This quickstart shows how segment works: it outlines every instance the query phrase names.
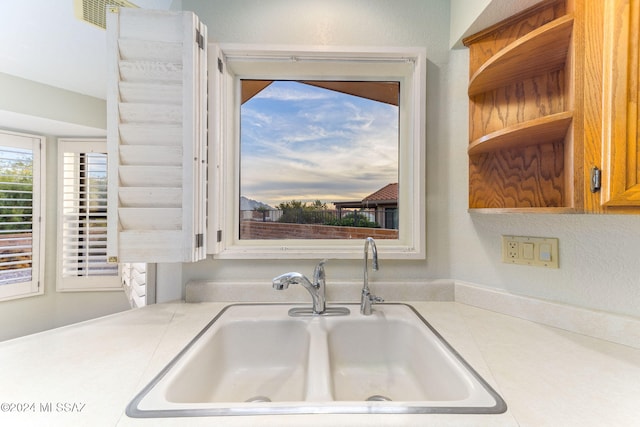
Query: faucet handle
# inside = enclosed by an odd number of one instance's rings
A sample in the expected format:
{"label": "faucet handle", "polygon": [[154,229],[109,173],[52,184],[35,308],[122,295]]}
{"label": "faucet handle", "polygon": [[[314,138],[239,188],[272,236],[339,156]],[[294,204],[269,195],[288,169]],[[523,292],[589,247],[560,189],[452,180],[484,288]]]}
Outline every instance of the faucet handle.
{"label": "faucet handle", "polygon": [[314,280],[313,279],[314,284],[318,284],[319,281],[324,279],[325,277],[325,273],[324,266],[328,261],[328,259],[324,259],[317,264],[314,270],[313,276]]}
{"label": "faucet handle", "polygon": [[373,295],[370,295],[369,297],[372,304],[381,303],[385,302],[383,301],[385,300],[381,297]]}

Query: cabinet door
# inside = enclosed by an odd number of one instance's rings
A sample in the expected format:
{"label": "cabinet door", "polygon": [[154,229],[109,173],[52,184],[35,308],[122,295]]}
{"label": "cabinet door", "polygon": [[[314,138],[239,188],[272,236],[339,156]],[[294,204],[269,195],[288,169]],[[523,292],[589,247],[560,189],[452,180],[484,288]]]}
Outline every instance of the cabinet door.
{"label": "cabinet door", "polygon": [[193,13],[110,7],[107,14],[107,27],[109,79],[107,106],[108,121],[109,193],[108,255],[113,262],[185,262],[196,261],[205,257],[206,167],[206,28]]}
{"label": "cabinet door", "polygon": [[614,211],[618,208],[640,208],[640,116],[638,110],[639,86],[639,70],[640,66],[639,53],[640,0],[606,0],[604,31],[604,60],[603,75],[604,81],[603,94],[604,98],[603,119],[603,163],[604,169],[602,202],[610,210]]}

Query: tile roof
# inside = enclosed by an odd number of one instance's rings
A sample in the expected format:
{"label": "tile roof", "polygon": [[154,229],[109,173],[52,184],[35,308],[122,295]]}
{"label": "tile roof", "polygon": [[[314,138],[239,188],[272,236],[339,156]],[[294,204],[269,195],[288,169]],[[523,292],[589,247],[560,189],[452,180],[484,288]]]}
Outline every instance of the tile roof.
{"label": "tile roof", "polygon": [[392,201],[390,200],[398,201],[398,183],[391,183],[364,198],[362,201],[364,202],[371,201]]}

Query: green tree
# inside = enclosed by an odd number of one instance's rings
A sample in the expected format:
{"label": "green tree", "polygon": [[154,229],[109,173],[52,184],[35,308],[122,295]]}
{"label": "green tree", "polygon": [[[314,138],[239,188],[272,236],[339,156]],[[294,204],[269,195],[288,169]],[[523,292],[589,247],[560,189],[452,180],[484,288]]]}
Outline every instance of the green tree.
{"label": "green tree", "polygon": [[2,230],[27,230],[31,229],[32,214],[33,180],[33,160],[26,157],[18,160],[12,159],[5,159],[0,162],[0,210],[1,226]]}
{"label": "green tree", "polygon": [[326,217],[327,205],[319,200],[309,203],[296,200],[291,200],[293,201],[280,203],[276,208],[282,211],[282,215],[278,221],[285,223],[312,224],[322,224],[326,222]]}
{"label": "green tree", "polygon": [[[20,159],[6,157],[0,160],[0,231],[5,239],[3,245],[1,256],[7,265],[0,267],[0,270],[15,270],[26,269],[31,266],[31,256],[24,247],[31,244],[32,213],[33,185],[33,160],[28,155]],[[27,279],[24,276],[17,280]]]}

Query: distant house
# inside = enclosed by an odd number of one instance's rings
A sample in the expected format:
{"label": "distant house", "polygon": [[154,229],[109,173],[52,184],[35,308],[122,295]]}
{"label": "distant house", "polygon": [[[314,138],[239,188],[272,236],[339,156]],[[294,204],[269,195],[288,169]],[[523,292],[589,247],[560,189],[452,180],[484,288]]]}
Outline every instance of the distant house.
{"label": "distant house", "polygon": [[398,229],[398,183],[391,183],[369,195],[359,201],[337,202],[333,202],[340,217],[343,210],[364,209],[369,209],[373,210],[374,219],[381,227],[389,229]]}

